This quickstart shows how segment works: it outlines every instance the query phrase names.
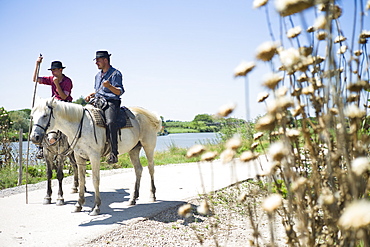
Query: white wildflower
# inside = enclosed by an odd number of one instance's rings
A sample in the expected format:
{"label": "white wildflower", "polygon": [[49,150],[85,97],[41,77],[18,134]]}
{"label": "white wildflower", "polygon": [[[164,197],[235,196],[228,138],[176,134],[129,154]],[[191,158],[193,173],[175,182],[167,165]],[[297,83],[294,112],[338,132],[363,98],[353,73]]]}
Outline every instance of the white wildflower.
{"label": "white wildflower", "polygon": [[260,131],[267,130],[272,130],[275,126],[275,117],[269,114],[268,114],[261,118],[260,118],[256,124],[256,126],[255,128]]}
{"label": "white wildflower", "polygon": [[363,199],[364,200],[360,200],[352,202],[349,206],[345,208],[343,213],[340,217],[338,223],[341,226],[345,229],[349,229],[352,228],[356,229],[367,226],[370,224],[370,201]]}
{"label": "white wildflower", "polygon": [[288,91],[288,88],[286,86],[282,86],[276,90],[276,96],[280,97],[285,96]]}
{"label": "white wildflower", "polygon": [[354,119],[355,118],[361,118],[366,115],[365,111],[361,110],[357,105],[353,104],[349,105],[348,104],[344,110],[345,115],[350,118]]}
{"label": "white wildflower", "polygon": [[301,33],[302,29],[300,26],[295,26],[297,27],[294,27],[288,30],[287,33],[287,37],[290,38],[294,38],[296,37]]}
{"label": "white wildflower", "polygon": [[273,160],[277,161],[281,161],[283,158],[289,154],[289,149],[285,146],[283,142],[276,142],[272,144],[271,144],[269,148],[269,154]]}
{"label": "white wildflower", "polygon": [[264,133],[262,132],[258,132],[254,134],[253,137],[255,141],[261,138],[262,136],[263,138]]}
{"label": "white wildflower", "polygon": [[226,142],[225,146],[228,150],[229,149],[235,150],[242,146],[242,141],[240,135],[237,134],[235,135],[230,139]]}
{"label": "white wildflower", "polygon": [[258,102],[262,102],[269,97],[269,93],[265,92],[261,92],[258,94],[257,101]]}
{"label": "white wildflower", "polygon": [[247,62],[243,61],[235,68],[234,72],[234,76],[236,77],[241,76],[245,76],[250,72],[253,70],[256,65],[254,62]]}
{"label": "white wildflower", "polygon": [[317,17],[314,23],[313,27],[315,30],[324,29],[325,29],[325,27],[327,23],[325,15],[320,15],[322,16]]}
{"label": "white wildflower", "polygon": [[244,191],[243,193],[242,193],[239,195],[237,200],[239,201],[237,202],[241,202],[241,203],[245,201],[246,201],[247,195]]}
{"label": "white wildflower", "polygon": [[215,151],[211,152],[213,151],[209,152],[207,152],[203,154],[202,153],[201,160],[204,161],[211,161],[215,159],[218,153]]}
{"label": "white wildflower", "polygon": [[270,213],[274,212],[277,209],[282,205],[282,196],[279,194],[273,194],[264,199],[264,200],[262,204],[262,208],[266,211]]}
{"label": "white wildflower", "polygon": [[240,161],[247,162],[255,159],[259,156],[258,153],[255,153],[249,150],[244,152],[240,155]]}
{"label": "white wildflower", "polygon": [[337,43],[344,42],[347,38],[341,35],[339,36],[337,36],[334,41],[334,43]]}
{"label": "white wildflower", "polygon": [[327,36],[327,33],[324,31],[319,31],[317,34],[317,39],[320,40],[325,40]]}
{"label": "white wildflower", "polygon": [[299,137],[300,133],[301,134],[300,130],[296,129],[292,129],[288,128],[286,131],[286,135],[290,138],[295,138]]}
{"label": "white wildflower", "polygon": [[273,90],[283,78],[284,77],[276,73],[270,73],[266,75],[265,76],[264,80],[263,85]]}
{"label": "white wildflower", "polygon": [[305,177],[300,177],[294,181],[291,186],[292,190],[295,191],[297,190],[308,181],[307,180]]}
{"label": "white wildflower", "polygon": [[190,158],[198,156],[205,151],[205,147],[203,145],[197,144],[193,146],[189,149],[188,150],[186,156],[188,158]]}
{"label": "white wildflower", "polygon": [[224,164],[228,163],[232,161],[236,153],[234,150],[230,149],[227,149],[225,150],[221,153],[220,158],[223,164]]}
{"label": "white wildflower", "polygon": [[279,52],[280,58],[280,60],[284,67],[289,71],[295,70],[294,69],[294,68],[301,60],[299,50],[292,47],[287,49],[286,49]]}
{"label": "white wildflower", "polygon": [[352,170],[355,174],[359,176],[363,174],[365,172],[369,170],[370,166],[368,158],[364,157],[360,157],[355,159],[352,161]]}
{"label": "white wildflower", "polygon": [[275,6],[277,10],[280,14],[282,16],[286,16],[294,14],[302,11],[314,5],[314,1],[310,0],[275,0]]}
{"label": "white wildflower", "polygon": [[255,8],[259,8],[267,4],[268,0],[254,0],[253,3],[253,7]]}
{"label": "white wildflower", "polygon": [[363,30],[360,35],[360,38],[365,38],[363,39],[370,38],[370,31],[364,30]]}
{"label": "white wildflower", "polygon": [[256,148],[259,144],[259,142],[254,142],[251,144],[251,148],[252,150]]}
{"label": "white wildflower", "polygon": [[230,104],[226,104],[220,107],[218,112],[217,115],[218,116],[222,117],[226,117],[233,112],[233,111],[236,107],[236,104],[234,103],[228,103]]}
{"label": "white wildflower", "polygon": [[343,54],[347,51],[348,47],[345,45],[343,45],[338,49],[337,54]]}
{"label": "white wildflower", "polygon": [[270,61],[276,53],[278,44],[275,42],[268,41],[263,43],[259,46],[258,46],[256,55],[257,59],[264,61]]}
{"label": "white wildflower", "polygon": [[363,51],[361,50],[358,50],[354,51],[354,54],[357,56],[359,56],[363,54]]}
{"label": "white wildflower", "polygon": [[186,204],[184,205],[180,207],[179,206],[178,213],[179,215],[187,218],[191,216],[192,214],[192,206],[190,204]]}
{"label": "white wildflower", "polygon": [[206,215],[209,213],[210,208],[208,202],[205,200],[203,200],[200,205],[200,206],[197,207],[197,212],[201,214]]}
{"label": "white wildflower", "polygon": [[313,94],[314,92],[314,88],[312,84],[310,84],[310,85],[302,89],[301,93],[305,95]]}
{"label": "white wildflower", "polygon": [[289,96],[284,96],[277,98],[277,100],[275,102],[277,107],[280,108],[285,109],[293,106],[294,104],[293,99]]}

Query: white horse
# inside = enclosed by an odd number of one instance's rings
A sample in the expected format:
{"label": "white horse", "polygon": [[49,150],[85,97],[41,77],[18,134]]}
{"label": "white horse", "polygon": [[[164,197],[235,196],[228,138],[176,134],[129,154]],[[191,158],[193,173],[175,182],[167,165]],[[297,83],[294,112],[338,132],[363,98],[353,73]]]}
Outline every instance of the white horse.
{"label": "white horse", "polygon": [[[93,106],[89,105],[85,107],[77,104],[64,102],[51,99],[39,99],[32,110],[32,116],[35,124],[32,129],[31,139],[35,144],[39,144],[42,140],[47,130],[60,130],[68,137],[68,141],[74,152],[78,167],[79,181],[79,199],[75,206],[74,212],[80,212],[85,201],[84,195],[86,166],[86,161],[90,160],[92,168],[92,175],[95,192],[95,203],[90,215],[99,215],[101,202],[99,189],[100,175],[100,159],[106,152],[106,132],[105,128],[96,126],[91,113]],[[148,168],[151,178],[151,197],[152,201],[156,200],[155,194],[156,190],[154,183],[154,150],[156,145],[157,133],[161,128],[161,119],[157,116],[142,108],[136,107],[129,108],[134,114],[136,119],[131,119],[133,127],[121,129],[121,136],[118,141],[118,150],[120,154],[129,153],[130,158],[135,170],[136,178],[134,192],[129,201],[129,205],[135,205],[139,194],[140,181],[143,167],[140,162],[139,156],[141,148],[143,146],[148,162]]]}

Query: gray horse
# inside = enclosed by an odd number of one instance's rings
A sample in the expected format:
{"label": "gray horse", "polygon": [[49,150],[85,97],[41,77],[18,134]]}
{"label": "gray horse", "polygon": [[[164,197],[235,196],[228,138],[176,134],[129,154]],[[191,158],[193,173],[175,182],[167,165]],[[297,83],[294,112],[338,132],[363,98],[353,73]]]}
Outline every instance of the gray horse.
{"label": "gray horse", "polygon": [[76,160],[75,160],[73,151],[69,147],[68,141],[66,136],[62,132],[58,131],[50,131],[44,139],[42,143],[44,156],[47,166],[47,193],[44,199],[43,204],[51,204],[51,200],[52,190],[51,186],[52,172],[54,168],[57,173],[57,177],[59,184],[58,197],[55,205],[64,205],[63,191],[62,187],[62,183],[64,176],[63,169],[66,158],[69,158],[70,165],[72,166],[74,175],[74,181],[72,189],[72,193],[77,193],[79,184],[78,179],[78,172]]}

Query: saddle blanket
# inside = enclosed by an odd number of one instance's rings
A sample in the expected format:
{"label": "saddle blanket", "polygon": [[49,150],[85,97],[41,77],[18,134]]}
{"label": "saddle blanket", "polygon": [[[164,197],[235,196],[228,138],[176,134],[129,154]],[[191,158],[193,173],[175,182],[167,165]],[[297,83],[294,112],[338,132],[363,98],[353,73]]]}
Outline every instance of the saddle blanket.
{"label": "saddle blanket", "polygon": [[[116,118],[118,118],[118,122],[117,120],[120,129],[123,128],[128,128],[133,127],[130,116],[134,116],[132,112],[127,108],[125,107],[121,107],[120,110],[119,116]],[[106,127],[106,123],[103,111],[101,109],[97,108],[92,108],[91,110],[94,121],[99,127]],[[126,111],[129,111],[130,114],[126,114]],[[124,121],[124,117],[125,119],[127,121]]]}

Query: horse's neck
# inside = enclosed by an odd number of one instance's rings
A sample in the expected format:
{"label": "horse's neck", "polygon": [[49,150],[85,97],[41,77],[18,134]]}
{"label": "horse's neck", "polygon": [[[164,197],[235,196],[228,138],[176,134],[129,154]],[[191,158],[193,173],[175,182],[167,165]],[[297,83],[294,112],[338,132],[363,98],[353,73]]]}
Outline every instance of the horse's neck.
{"label": "horse's neck", "polygon": [[61,132],[67,136],[69,140],[75,135],[78,130],[79,124],[78,122],[70,122],[65,119],[56,117],[57,120],[55,125],[56,129],[60,130]]}
{"label": "horse's neck", "polygon": [[75,121],[72,121],[68,120],[66,115],[59,112],[56,112],[55,115],[55,127],[67,136],[69,140],[73,139],[76,134],[79,130],[80,127],[81,117],[79,119],[75,119]]}

